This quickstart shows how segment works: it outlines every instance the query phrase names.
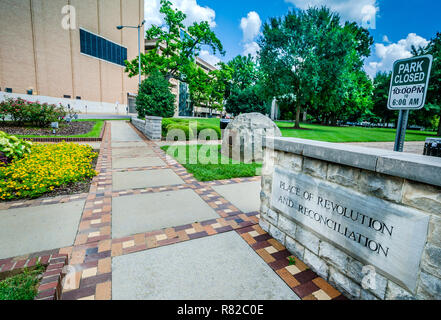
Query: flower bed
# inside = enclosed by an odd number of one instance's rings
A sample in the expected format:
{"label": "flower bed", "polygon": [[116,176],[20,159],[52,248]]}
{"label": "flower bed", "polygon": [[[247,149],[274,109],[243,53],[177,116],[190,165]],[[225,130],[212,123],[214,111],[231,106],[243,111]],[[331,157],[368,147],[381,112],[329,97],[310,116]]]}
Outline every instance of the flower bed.
{"label": "flower bed", "polygon": [[8,200],[28,198],[35,198],[44,194],[69,185],[87,180],[98,174],[93,167],[92,162],[98,155],[90,146],[80,145],[69,143],[60,143],[58,144],[47,144],[33,145],[30,154],[26,154],[22,159],[12,161],[8,166],[0,166],[0,200]]}
{"label": "flower bed", "polygon": [[4,119],[8,116],[10,116],[14,122],[21,124],[29,124],[38,127],[48,127],[53,122],[57,122],[62,120],[66,117],[67,113],[65,109],[61,104],[59,105],[49,104],[45,103],[41,104],[38,102],[27,101],[20,98],[15,99],[9,98],[4,101],[0,102],[0,118]]}

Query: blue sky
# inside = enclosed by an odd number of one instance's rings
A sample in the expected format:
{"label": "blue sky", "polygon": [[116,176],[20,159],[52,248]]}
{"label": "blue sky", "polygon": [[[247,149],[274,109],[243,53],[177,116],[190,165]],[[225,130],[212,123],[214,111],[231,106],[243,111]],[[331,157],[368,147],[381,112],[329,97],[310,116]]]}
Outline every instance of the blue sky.
{"label": "blue sky", "polygon": [[[259,49],[255,42],[261,30],[261,25],[271,17],[284,15],[291,9],[304,9],[311,5],[326,5],[341,15],[344,20],[355,21],[364,26],[369,26],[369,30],[374,38],[375,43],[372,49],[372,56],[366,61],[365,69],[372,77],[378,71],[389,71],[395,60],[408,57],[411,45],[425,45],[430,38],[434,37],[437,31],[441,31],[441,0],[421,0],[417,1],[405,0],[265,0],[171,0],[174,4],[188,15],[187,23],[204,20],[209,21],[213,29],[222,42],[226,51],[226,56],[214,56],[208,51],[203,50],[201,57],[212,63],[221,60],[226,62],[239,54],[254,53]],[[159,7],[159,0],[145,0],[146,14],[147,23],[161,24],[161,18],[158,13]]]}

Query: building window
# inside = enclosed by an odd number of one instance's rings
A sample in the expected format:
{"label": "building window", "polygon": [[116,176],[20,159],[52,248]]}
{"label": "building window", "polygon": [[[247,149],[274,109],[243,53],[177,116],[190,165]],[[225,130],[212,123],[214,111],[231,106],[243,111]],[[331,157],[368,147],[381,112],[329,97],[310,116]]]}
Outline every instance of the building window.
{"label": "building window", "polygon": [[27,91],[28,96],[29,95],[33,95],[33,91],[34,90],[30,89],[28,90]]}
{"label": "building window", "polygon": [[69,99],[72,97],[69,95],[64,95],[63,98]]}
{"label": "building window", "polygon": [[12,88],[5,88],[5,92],[10,93],[12,93]]}
{"label": "building window", "polygon": [[81,53],[100,59],[116,64],[123,66],[125,66],[124,60],[127,60],[127,48],[121,46],[115,43],[104,38],[87,31],[83,29],[80,29],[80,49]]}
{"label": "building window", "polygon": [[81,96],[76,96],[77,101],[78,100],[81,100]]}

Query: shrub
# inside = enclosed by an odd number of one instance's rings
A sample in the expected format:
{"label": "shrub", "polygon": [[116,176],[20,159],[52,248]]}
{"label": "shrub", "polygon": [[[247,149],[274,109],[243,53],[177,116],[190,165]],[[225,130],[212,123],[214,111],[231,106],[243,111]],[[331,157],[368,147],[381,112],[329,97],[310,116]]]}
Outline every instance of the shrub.
{"label": "shrub", "polygon": [[72,143],[60,143],[58,144],[43,144],[33,145],[31,154],[26,154],[22,159],[12,161],[10,165],[5,167],[0,167],[0,200],[8,200],[24,198],[34,198],[51,191],[58,187],[68,186],[73,183],[84,181],[98,174],[92,167],[92,162],[97,156],[90,146],[80,145]]}
{"label": "shrub", "polygon": [[10,160],[13,159],[18,159],[22,157],[26,154],[30,153],[32,144],[31,142],[25,141],[17,138],[17,137],[9,135],[2,131],[0,131],[0,151],[4,156]]}
{"label": "shrub", "polygon": [[20,124],[28,124],[40,127],[48,127],[52,121],[53,122],[62,121],[67,113],[61,103],[59,106],[51,104],[27,101],[20,98],[15,99],[9,98],[0,103],[0,116],[4,121],[6,116],[11,116],[12,120]]}
{"label": "shrub", "polygon": [[[187,140],[193,140],[199,137],[201,132],[208,129],[215,131],[218,139],[222,138],[221,137],[221,129],[217,126],[206,124],[201,123],[197,122],[197,127],[190,130],[189,121],[185,120],[176,119],[177,121],[164,121],[169,119],[163,119],[163,126],[162,128],[163,132],[163,136],[166,138],[169,132],[173,130],[182,130],[185,134]],[[210,137],[207,137],[208,141]]]}
{"label": "shrub", "polygon": [[136,101],[136,107],[139,117],[152,116],[156,116],[166,118],[173,117],[175,110],[175,97],[170,90],[170,85],[163,75],[158,72],[155,72],[142,82],[139,91]]}

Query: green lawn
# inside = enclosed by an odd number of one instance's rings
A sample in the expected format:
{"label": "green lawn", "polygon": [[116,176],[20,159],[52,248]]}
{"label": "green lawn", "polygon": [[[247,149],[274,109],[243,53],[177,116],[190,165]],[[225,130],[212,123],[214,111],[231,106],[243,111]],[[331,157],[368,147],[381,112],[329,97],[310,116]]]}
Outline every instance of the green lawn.
{"label": "green lawn", "polygon": [[[278,120],[277,124],[281,130],[283,137],[291,137],[323,141],[332,142],[391,142],[395,141],[396,129],[380,128],[346,127],[335,127],[307,124],[301,124],[301,130],[293,129],[294,123],[280,122]],[[412,130],[407,130],[406,135],[406,141],[424,141],[428,137],[432,137],[436,136],[436,132],[428,132]]]}
{"label": "green lawn", "polygon": [[[230,159],[221,155],[219,145],[203,146],[204,145],[191,146],[188,145],[184,146],[179,146],[171,148],[170,146],[165,146],[161,148],[176,159],[180,163],[199,181],[206,181],[221,180],[242,177],[252,177],[261,174],[261,169],[262,165],[259,163],[243,164],[245,163],[235,163]],[[191,157],[197,161],[191,161],[196,164],[190,164],[190,148],[194,148],[197,147],[197,155]],[[204,158],[207,158],[210,157],[211,161],[204,161]],[[212,151],[217,152],[211,157]]]}
{"label": "green lawn", "polygon": [[[302,130],[293,129],[294,125],[292,122],[275,121],[281,130],[283,137],[290,137],[331,142],[391,142],[395,141],[396,129],[380,128],[346,127],[335,127],[307,124],[301,124]],[[406,141],[424,141],[428,137],[432,137],[436,136],[436,132],[430,132],[411,130],[407,130],[406,135]],[[207,124],[219,126],[220,119],[216,118],[207,119],[205,118],[198,118],[197,121],[203,124]],[[179,119],[180,122],[188,123],[189,119]]]}
{"label": "green lawn", "polygon": [[29,269],[25,268],[21,273],[10,276],[5,279],[0,279],[0,300],[33,300],[37,293],[37,289],[40,281],[37,277],[45,271],[45,267],[41,265],[37,265],[36,267]]}

